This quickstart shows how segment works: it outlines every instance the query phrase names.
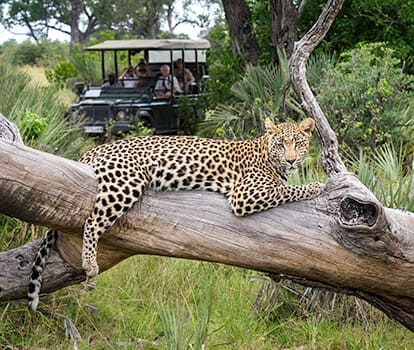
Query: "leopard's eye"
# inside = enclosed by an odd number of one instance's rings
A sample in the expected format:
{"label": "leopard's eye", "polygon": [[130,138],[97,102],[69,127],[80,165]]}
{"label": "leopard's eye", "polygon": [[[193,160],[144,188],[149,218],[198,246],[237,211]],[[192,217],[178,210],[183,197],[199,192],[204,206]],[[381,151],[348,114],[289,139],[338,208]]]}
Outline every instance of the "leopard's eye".
{"label": "leopard's eye", "polygon": [[279,138],[275,139],[274,140],[274,145],[278,146],[282,146],[284,143],[283,139],[277,139]]}

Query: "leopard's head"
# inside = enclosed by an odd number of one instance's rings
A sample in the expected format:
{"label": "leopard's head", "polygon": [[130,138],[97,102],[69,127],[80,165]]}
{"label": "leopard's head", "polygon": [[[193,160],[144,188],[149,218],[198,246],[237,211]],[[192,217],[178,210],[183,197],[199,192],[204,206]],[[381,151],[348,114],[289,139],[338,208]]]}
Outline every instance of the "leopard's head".
{"label": "leopard's head", "polygon": [[266,131],[268,135],[268,152],[270,161],[275,168],[280,172],[284,174],[289,175],[297,171],[301,163],[305,160],[309,145],[310,139],[315,128],[315,123],[313,119],[309,118],[305,119],[299,124],[287,123],[283,123],[275,125],[268,117],[265,122]]}

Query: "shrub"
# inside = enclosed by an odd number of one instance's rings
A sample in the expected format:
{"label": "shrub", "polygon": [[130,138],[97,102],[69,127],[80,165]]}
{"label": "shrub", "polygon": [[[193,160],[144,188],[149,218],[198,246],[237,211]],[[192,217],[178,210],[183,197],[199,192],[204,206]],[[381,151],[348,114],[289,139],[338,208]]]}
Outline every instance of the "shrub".
{"label": "shrub", "polygon": [[27,40],[21,43],[9,42],[4,43],[1,47],[2,60],[6,63],[12,64],[15,67],[21,65],[35,65],[47,67],[53,66],[58,58],[68,58],[69,52],[68,44],[57,41],[52,41],[44,39],[36,43],[29,40]]}
{"label": "shrub", "polygon": [[320,77],[319,82],[314,81],[314,87],[317,94],[317,98],[328,118],[332,127],[336,131],[340,145],[344,148],[372,150],[379,146],[390,142],[407,144],[411,143],[414,126],[413,94],[412,89],[413,77],[403,73],[399,59],[395,58],[393,49],[388,48],[382,43],[372,43],[370,44],[362,44],[358,47],[343,53],[335,65],[328,65]]}
{"label": "shrub", "polygon": [[38,139],[42,133],[46,130],[48,124],[48,120],[44,117],[32,112],[28,111],[21,116],[20,129],[23,139],[29,140]]}
{"label": "shrub", "polygon": [[245,63],[240,57],[233,54],[230,39],[227,34],[226,29],[224,25],[217,24],[209,33],[209,39],[212,47],[208,53],[208,58],[207,62],[209,66],[208,96],[207,99],[209,108],[214,108],[220,103],[231,101],[233,97],[230,89],[233,84],[240,79],[245,67]]}
{"label": "shrub", "polygon": [[56,85],[61,88],[66,87],[66,83],[69,78],[76,77],[77,73],[75,66],[70,61],[59,59],[57,64],[51,69],[45,72],[47,78],[49,82]]}

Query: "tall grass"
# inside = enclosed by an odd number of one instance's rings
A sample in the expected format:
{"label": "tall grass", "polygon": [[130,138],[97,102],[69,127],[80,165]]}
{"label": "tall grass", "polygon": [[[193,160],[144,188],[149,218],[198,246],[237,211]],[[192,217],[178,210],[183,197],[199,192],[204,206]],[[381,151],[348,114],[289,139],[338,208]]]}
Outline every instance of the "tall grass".
{"label": "tall grass", "polygon": [[34,135],[30,134],[23,138],[24,143],[35,148],[60,155],[68,158],[77,159],[84,150],[92,145],[91,141],[86,139],[83,135],[80,121],[72,119],[70,121],[65,118],[68,106],[62,103],[61,96],[62,93],[54,86],[37,85],[31,82],[31,77],[26,70],[20,69],[0,61],[0,73],[2,77],[2,84],[0,84],[0,112],[7,118],[15,123],[20,129],[23,122],[23,118],[29,113],[36,115],[46,120],[46,128],[42,133]]}
{"label": "tall grass", "polygon": [[25,303],[7,303],[0,308],[0,349],[10,344],[22,349],[71,349],[76,341],[65,339],[65,318],[71,320],[82,338],[76,342],[77,349],[143,349],[147,350],[238,349],[268,350],[301,347],[305,349],[396,349],[410,349],[414,341],[414,335],[403,327],[389,320],[378,311],[366,320],[350,319],[341,314],[339,308],[321,309],[303,313],[298,299],[284,289],[273,303],[273,311],[253,307],[263,279],[255,272],[216,264],[147,256],[135,256],[97,277],[97,288],[92,292],[87,292],[77,285],[41,298],[40,313],[30,314],[26,309]]}

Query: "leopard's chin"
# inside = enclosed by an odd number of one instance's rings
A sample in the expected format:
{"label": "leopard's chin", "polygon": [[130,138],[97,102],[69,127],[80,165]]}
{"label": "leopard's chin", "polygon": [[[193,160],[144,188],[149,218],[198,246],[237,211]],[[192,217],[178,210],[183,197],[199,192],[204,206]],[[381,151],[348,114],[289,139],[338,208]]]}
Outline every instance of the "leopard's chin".
{"label": "leopard's chin", "polygon": [[290,175],[294,174],[298,172],[298,168],[294,167],[289,167],[291,168],[285,169],[285,173],[288,175]]}

